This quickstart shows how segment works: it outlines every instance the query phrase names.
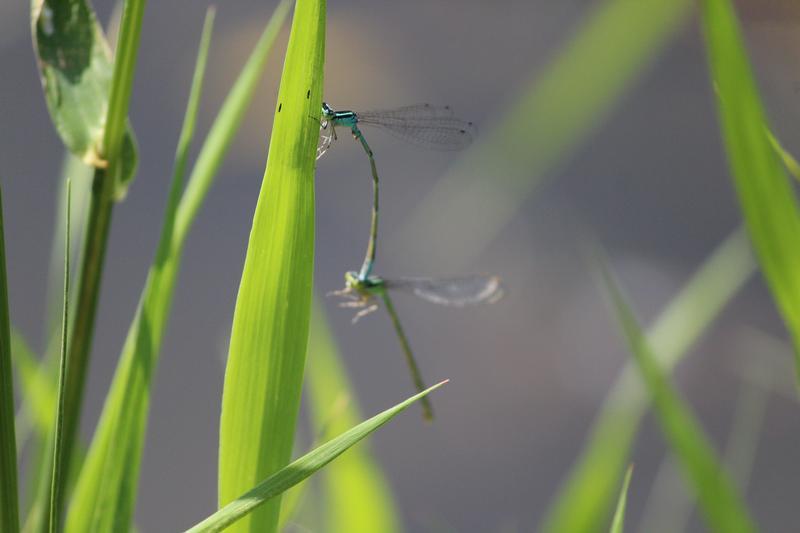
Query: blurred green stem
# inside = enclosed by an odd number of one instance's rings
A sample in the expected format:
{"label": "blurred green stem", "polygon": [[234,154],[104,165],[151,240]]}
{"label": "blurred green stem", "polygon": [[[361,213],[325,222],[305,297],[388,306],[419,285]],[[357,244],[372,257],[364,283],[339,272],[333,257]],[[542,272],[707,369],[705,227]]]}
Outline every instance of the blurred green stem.
{"label": "blurred green stem", "polygon": [[15,532],[19,529],[18,495],[14,403],[11,357],[7,280],[2,207],[2,198],[0,195],[0,531]]}

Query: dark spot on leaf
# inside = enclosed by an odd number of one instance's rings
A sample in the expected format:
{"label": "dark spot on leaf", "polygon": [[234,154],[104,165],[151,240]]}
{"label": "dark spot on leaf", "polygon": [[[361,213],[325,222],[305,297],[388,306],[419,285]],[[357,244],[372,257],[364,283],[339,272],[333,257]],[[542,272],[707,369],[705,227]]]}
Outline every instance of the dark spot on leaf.
{"label": "dark spot on leaf", "polygon": [[278,112],[280,112],[282,108],[282,103],[279,103],[278,110]]}
{"label": "dark spot on leaf", "polygon": [[310,88],[307,92],[306,98],[308,98],[306,99],[310,98]]}

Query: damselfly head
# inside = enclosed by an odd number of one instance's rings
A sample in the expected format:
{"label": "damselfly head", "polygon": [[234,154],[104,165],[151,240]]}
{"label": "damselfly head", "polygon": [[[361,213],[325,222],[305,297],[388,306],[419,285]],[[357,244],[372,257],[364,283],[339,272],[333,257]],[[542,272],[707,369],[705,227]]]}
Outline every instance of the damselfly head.
{"label": "damselfly head", "polygon": [[322,105],[322,118],[328,120],[332,119],[335,115],[335,111],[325,102],[323,102]]}
{"label": "damselfly head", "polygon": [[354,292],[360,293],[364,292],[365,286],[364,282],[356,271],[347,271],[345,274],[345,284],[347,288]]}

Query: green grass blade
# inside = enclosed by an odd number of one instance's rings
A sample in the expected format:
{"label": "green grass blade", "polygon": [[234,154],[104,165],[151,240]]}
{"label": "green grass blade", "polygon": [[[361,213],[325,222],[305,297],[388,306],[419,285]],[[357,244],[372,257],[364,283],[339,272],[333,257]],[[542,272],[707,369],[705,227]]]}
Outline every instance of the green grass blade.
{"label": "green grass blade", "polygon": [[800,248],[796,245],[800,233],[800,216],[793,187],[765,131],[766,118],[746,52],[738,20],[729,0],[704,0],[700,3],[710,71],[715,89],[719,118],[729,162],[740,204],[757,257],[773,297],[793,340],[797,377],[800,381]]}
{"label": "green grass blade", "polygon": [[617,505],[610,529],[610,533],[624,533],[624,525],[628,490],[633,470],[633,465],[631,465],[626,472],[620,492]]}
{"label": "green grass blade", "polygon": [[[570,473],[557,499],[545,518],[541,530],[552,533],[559,533],[563,531],[588,532],[599,531],[611,512],[614,491],[627,463],[634,437],[648,405],[648,397],[631,362],[621,373],[599,412],[580,457]],[[682,357],[755,271],[756,266],[743,230],[736,230],[706,260],[680,292],[669,304],[649,330],[648,338],[663,368],[672,368]]]}
{"label": "green grass blade", "polygon": [[14,394],[12,368],[12,352],[9,317],[7,276],[2,205],[2,195],[0,191],[0,531],[7,531],[13,533],[19,530],[19,513],[14,400]]}
{"label": "green grass blade", "polygon": [[283,26],[291,5],[291,0],[282,0],[275,10],[241,72],[225,100],[201,148],[186,187],[176,216],[174,241],[183,242],[209,190],[235,135],[239,130],[241,122],[257,88],[276,37]]}
{"label": "green grass blade", "polygon": [[[383,475],[378,464],[372,458],[365,442],[350,450],[348,454],[326,468],[322,475],[322,487],[324,494],[323,530],[331,532],[369,533],[374,532],[391,533],[400,531],[399,519],[388,484]],[[323,440],[327,440],[353,426],[361,417],[355,396],[344,369],[328,323],[321,307],[317,304],[313,308],[309,346],[309,362],[307,370],[307,388],[310,412],[315,433],[322,435]]]}
{"label": "green grass blade", "polygon": [[181,197],[187,154],[193,137],[215,12],[209,9],[204,25],[189,98],[175,158],[175,165],[158,250],[147,279],[141,300],[127,337],[116,373],[85,466],[82,470],[68,516],[67,530],[72,531],[126,529],[130,527],[137,492],[141,454],[144,440],[151,382],[168,316],[182,248],[173,241],[174,220]]}
{"label": "green grass blade", "polygon": [[768,130],[766,131],[768,139],[773,149],[778,155],[787,171],[797,180],[800,180],[800,164],[789,151],[785,149],[774,134]]}
{"label": "green grass blade", "polygon": [[[458,270],[475,258],[501,230],[545,178],[585,141],[619,103],[643,72],[684,25],[696,4],[691,0],[606,0],[598,4],[545,71],[524,90],[522,97],[503,114],[503,118],[451,167],[419,206],[411,212],[401,230],[400,238],[408,250],[411,245],[419,257],[435,261],[437,268]],[[459,229],[458,236],[451,231],[455,220]]]}
{"label": "green grass blade", "polygon": [[601,272],[605,286],[629,350],[638,367],[641,377],[651,396],[657,417],[671,450],[680,462],[687,480],[696,494],[699,506],[710,529],[719,532],[751,532],[757,530],[738,491],[689,408],[681,399],[670,383],[660,364],[652,353],[645,335],[612,276],[605,266],[601,264]]}
{"label": "green grass blade", "polygon": [[[68,150],[94,168],[105,168],[111,158],[102,148],[107,124],[113,68],[110,48],[95,13],[86,0],[31,0],[32,36],[46,102],[54,125]],[[123,131],[115,132],[120,144],[126,147],[124,163],[120,168],[120,183],[129,183],[135,173],[137,157],[132,129]],[[128,114],[126,105],[122,119]]]}
{"label": "green grass blade", "polygon": [[349,448],[386,423],[413,403],[446,383],[444,381],[361,423],[277,471],[245,493],[231,501],[214,514],[187,531],[191,533],[204,533],[220,531],[251,513],[293,486],[307,478],[336,458]]}
{"label": "green grass blade", "polygon": [[63,418],[65,398],[65,375],[67,367],[67,340],[69,320],[70,242],[71,192],[70,181],[68,180],[66,186],[67,201],[66,206],[66,216],[65,239],[63,305],[62,310],[61,349],[59,365],[58,388],[58,396],[54,428],[52,471],[50,488],[49,529],[50,533],[56,533],[61,531],[62,498],[59,493],[66,484],[61,480],[65,474],[62,468],[63,464]]}
{"label": "green grass blade", "polygon": [[[68,529],[79,531],[85,527],[100,493],[125,491],[124,497],[116,501],[117,505],[127,501],[125,508],[118,508],[118,518],[131,513],[136,488],[120,484],[122,480],[138,479],[138,464],[145,432],[152,372],[157,363],[186,236],[234,136],[263,72],[268,55],[288,12],[289,3],[285,0],[276,9],[217,117],[199,155],[185,192],[179,196],[186,153],[194,126],[206,45],[201,45],[185,121],[177,153],[169,204],[165,219],[158,253],[142,295],[142,302],[129,332],[115,377],[94,438],[86,469],[82,473],[68,520]],[[126,471],[122,472],[109,454],[113,449],[127,451],[136,461],[125,461]],[[139,366],[151,369],[144,377],[136,370]],[[118,480],[110,486],[104,485],[110,479]],[[210,25],[203,34],[210,36]]]}
{"label": "green grass blade", "polygon": [[[321,0],[298,0],[295,5],[294,17],[281,80],[266,169],[256,207],[235,309],[224,384],[220,425],[219,469],[219,503],[222,507],[287,464],[291,454],[303,379],[311,307],[314,251],[314,179],[315,155],[319,134],[319,123],[311,117],[319,117],[322,90],[325,34],[325,2]],[[280,498],[276,498],[236,524],[231,531],[274,532],[279,516]]]}
{"label": "green grass blade", "polygon": [[[761,436],[769,392],[762,384],[743,383],[734,410],[733,421],[724,450],[724,461],[737,485],[743,490],[749,485],[759,440]],[[677,533],[687,531],[694,506],[694,501],[683,489],[684,485],[678,474],[678,467],[675,463],[675,458],[670,454],[664,460],[657,471],[651,491],[642,514],[640,531],[645,531]],[[768,383],[770,379],[762,366],[759,372]]]}
{"label": "green grass blade", "polygon": [[[133,146],[124,140],[130,138],[124,135],[141,29],[145,0],[125,0],[118,41],[111,79],[108,106],[99,153],[104,165],[96,169],[79,274],[74,319],[71,329],[66,372],[63,438],[63,469],[70,473],[70,463],[73,457],[72,450],[77,439],[86,377],[88,369],[96,315],[114,200],[119,197],[131,177],[124,174]],[[98,35],[93,15],[91,20],[79,19],[81,24],[92,24],[92,28],[82,28],[84,32],[90,31]],[[66,498],[66,490],[63,486],[58,494]],[[49,505],[42,505],[43,512],[47,512]],[[66,4],[80,0],[65,0]],[[79,48],[77,52],[90,53]],[[65,483],[69,476],[63,476]],[[93,46],[89,41],[85,46]]]}
{"label": "green grass blade", "polygon": [[[58,358],[61,337],[60,333],[62,309],[63,287],[63,266],[66,217],[66,183],[70,182],[71,219],[70,224],[70,255],[74,263],[80,252],[91,196],[93,170],[70,152],[65,152],[60,175],[56,209],[56,220],[50,254],[46,295],[46,304],[45,357],[51,358],[49,363],[54,363]],[[55,375],[55,364],[50,364]],[[73,311],[75,303],[73,299]]]}
{"label": "green grass blade", "polygon": [[124,0],[119,33],[114,60],[108,108],[101,148],[101,154],[108,163],[108,174],[112,176],[114,181],[113,195],[117,200],[124,196],[133,174],[124,172],[130,157],[136,151],[132,142],[126,140],[127,117],[139,47],[140,36],[146,0]]}

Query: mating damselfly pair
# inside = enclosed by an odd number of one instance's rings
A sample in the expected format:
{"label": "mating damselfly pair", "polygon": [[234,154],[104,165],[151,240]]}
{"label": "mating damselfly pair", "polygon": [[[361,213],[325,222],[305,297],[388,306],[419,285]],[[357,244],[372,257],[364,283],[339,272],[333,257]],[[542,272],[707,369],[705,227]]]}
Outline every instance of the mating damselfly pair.
{"label": "mating damselfly pair", "polygon": [[[459,307],[472,304],[496,302],[502,295],[504,290],[498,276],[478,275],[443,278],[409,278],[387,279],[372,275],[376,256],[379,201],[379,178],[373,152],[359,126],[366,125],[382,128],[397,137],[416,145],[437,150],[456,150],[464,148],[472,142],[475,132],[473,124],[456,117],[448,106],[439,107],[428,104],[415,105],[384,111],[355,112],[351,111],[336,111],[323,102],[322,106],[321,129],[323,133],[317,155],[318,160],[337,138],[336,127],[348,128],[353,136],[361,145],[369,160],[373,181],[373,198],[371,224],[366,254],[359,272],[347,272],[345,276],[346,287],[331,294],[346,298],[339,306],[359,309],[353,322],[377,309],[376,299],[382,301],[390,317],[406,359],[414,384],[418,391],[426,390],[425,384],[390,296],[389,291],[408,292],[433,303]],[[422,401],[425,419],[432,419],[433,410],[426,396]]]}

